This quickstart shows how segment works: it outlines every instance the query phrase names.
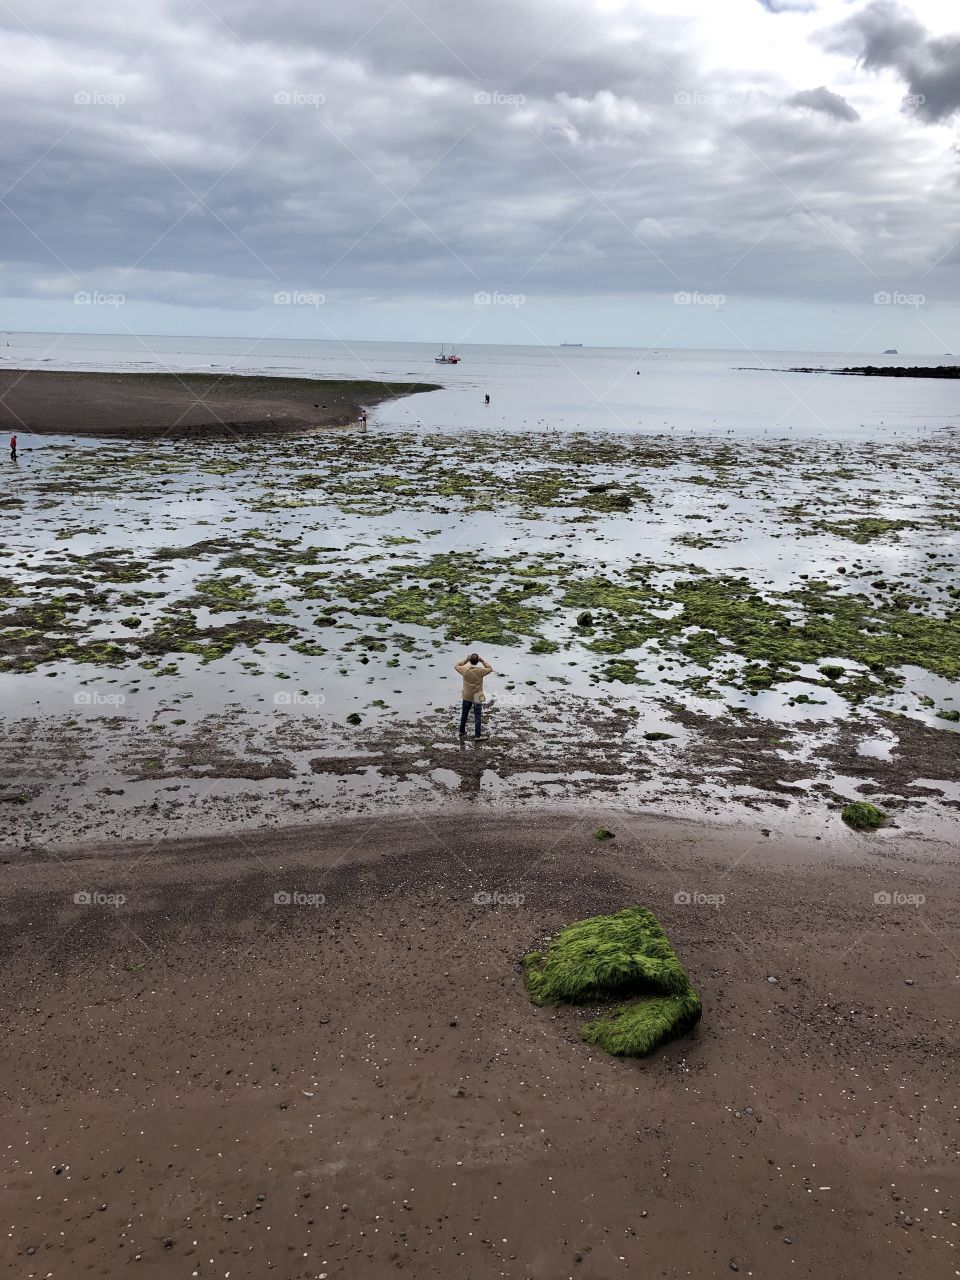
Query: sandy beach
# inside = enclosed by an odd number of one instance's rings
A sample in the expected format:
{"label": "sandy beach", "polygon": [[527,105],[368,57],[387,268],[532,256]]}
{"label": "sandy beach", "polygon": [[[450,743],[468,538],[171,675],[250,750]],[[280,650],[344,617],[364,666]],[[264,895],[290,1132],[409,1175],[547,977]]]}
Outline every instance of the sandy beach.
{"label": "sandy beach", "polygon": [[356,421],[359,411],[397,396],[433,389],[431,384],[289,378],[189,373],[125,373],[61,372],[3,368],[0,372],[0,431],[18,433],[23,447],[27,433],[90,436],[129,439],[247,437],[271,433],[303,432],[312,428],[344,425]]}
{"label": "sandy beach", "polygon": [[[192,386],[41,373],[25,380],[60,440],[28,437],[0,511],[16,550],[1,578],[6,750],[0,780],[3,1063],[5,1259],[24,1280],[118,1274],[380,1280],[387,1275],[553,1280],[620,1276],[954,1277],[957,1267],[956,1036],[960,899],[960,618],[956,590],[955,444],[950,436],[744,440],[491,426],[471,433],[467,467],[462,429],[371,420],[369,433],[314,431],[300,402],[252,377],[216,406]],[[596,1009],[532,1005],[520,961],[573,921],[638,905],[656,913],[704,1005],[700,1025],[642,1060],[619,1060],[579,1039]],[[493,662],[483,742],[458,740],[456,659],[474,645]],[[338,423],[393,384],[299,383]],[[859,834],[841,816],[850,801],[876,803],[885,825]],[[431,396],[391,411],[443,415],[450,400]],[[68,387],[86,388],[98,410],[63,404]],[[279,424],[265,468],[257,434]],[[192,446],[167,438],[177,414]]]}
{"label": "sandy beach", "polygon": [[[348,1276],[609,1277],[619,1275],[953,1276],[956,1264],[957,1180],[955,1068],[958,876],[955,856],[931,841],[891,850],[866,837],[835,845],[598,813],[510,820],[427,817],[335,824],[304,831],[48,856],[38,847],[6,861],[3,919],[5,1241],[11,1275],[113,1275],[135,1264],[138,1275]],[[534,1008],[522,986],[519,958],[570,919],[638,902],[652,907],[665,925],[705,1003],[701,1026],[642,1062],[614,1059],[579,1042],[580,1010]],[[617,834],[601,845],[592,833],[602,820]],[[475,896],[500,894],[510,905],[479,905]]]}

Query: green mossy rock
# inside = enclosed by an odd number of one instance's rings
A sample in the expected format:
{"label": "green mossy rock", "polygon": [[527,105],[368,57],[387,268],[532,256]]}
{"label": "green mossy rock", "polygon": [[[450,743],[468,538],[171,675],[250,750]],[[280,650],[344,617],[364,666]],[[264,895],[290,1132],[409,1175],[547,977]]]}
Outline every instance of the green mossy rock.
{"label": "green mossy rock", "polygon": [[589,918],[567,927],[550,944],[546,953],[530,952],[523,961],[526,984],[534,1004],[598,1003],[636,996],[641,998],[583,1026],[581,1038],[619,1056],[644,1056],[661,1044],[689,1030],[700,1019],[702,1006],[655,915],[637,906],[612,915]]}
{"label": "green mossy rock", "polygon": [[536,1004],[567,1002],[578,1003],[615,999],[639,991],[683,995],[689,990],[689,982],[656,917],[645,908],[627,908],[615,915],[588,918],[566,928],[551,942],[545,954],[531,953],[524,958],[526,984]]}
{"label": "green mossy rock", "polygon": [[581,1038],[587,1043],[596,1045],[616,1056],[645,1056],[662,1044],[683,1034],[694,1026],[701,1018],[702,1006],[698,997],[692,991],[682,996],[655,997],[619,1008],[609,1015],[587,1024],[581,1030]]}
{"label": "green mossy rock", "polygon": [[842,810],[841,817],[850,826],[859,830],[872,830],[886,825],[888,818],[886,813],[868,802],[862,801],[848,803]]}

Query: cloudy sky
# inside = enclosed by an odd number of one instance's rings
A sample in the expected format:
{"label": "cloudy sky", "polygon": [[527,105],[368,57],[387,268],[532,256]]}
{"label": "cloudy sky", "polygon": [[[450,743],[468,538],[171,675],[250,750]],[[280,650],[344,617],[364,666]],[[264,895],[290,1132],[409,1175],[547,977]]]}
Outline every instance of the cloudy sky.
{"label": "cloudy sky", "polygon": [[412,0],[135,0],[0,0],[0,94],[3,98],[0,327],[23,330],[522,342],[782,349],[960,351],[960,7],[951,0],[491,0],[483,4]]}

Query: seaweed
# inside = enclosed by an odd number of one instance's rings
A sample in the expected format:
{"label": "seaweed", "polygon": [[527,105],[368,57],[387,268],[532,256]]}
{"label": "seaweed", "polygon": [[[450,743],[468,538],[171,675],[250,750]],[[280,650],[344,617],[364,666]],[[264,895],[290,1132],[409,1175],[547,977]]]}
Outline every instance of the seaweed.
{"label": "seaweed", "polygon": [[655,997],[624,1006],[585,1025],[581,1031],[581,1038],[587,1043],[599,1046],[614,1056],[645,1056],[664,1043],[685,1033],[698,1023],[703,1012],[700,998],[692,991],[683,995]]}
{"label": "seaweed", "polygon": [[859,830],[871,830],[887,825],[888,817],[881,809],[866,801],[856,801],[847,804],[842,810],[841,817],[849,826]]}
{"label": "seaweed", "polygon": [[610,916],[591,917],[568,926],[551,941],[545,953],[531,952],[522,959],[526,985],[534,1004],[593,1004],[640,997],[634,1001],[582,1026],[580,1034],[587,1043],[597,1044],[616,1055],[645,1056],[659,1045],[689,1029],[700,1019],[702,1005],[657,918],[647,909],[633,906]]}

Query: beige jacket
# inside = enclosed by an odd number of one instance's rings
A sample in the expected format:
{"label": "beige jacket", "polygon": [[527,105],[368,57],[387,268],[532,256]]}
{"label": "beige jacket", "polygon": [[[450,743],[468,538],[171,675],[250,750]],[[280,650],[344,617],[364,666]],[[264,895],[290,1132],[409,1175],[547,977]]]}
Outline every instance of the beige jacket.
{"label": "beige jacket", "polygon": [[462,700],[471,702],[482,703],[486,700],[483,690],[483,682],[484,676],[491,673],[494,668],[482,658],[475,666],[466,659],[455,665],[455,669],[463,678]]}

